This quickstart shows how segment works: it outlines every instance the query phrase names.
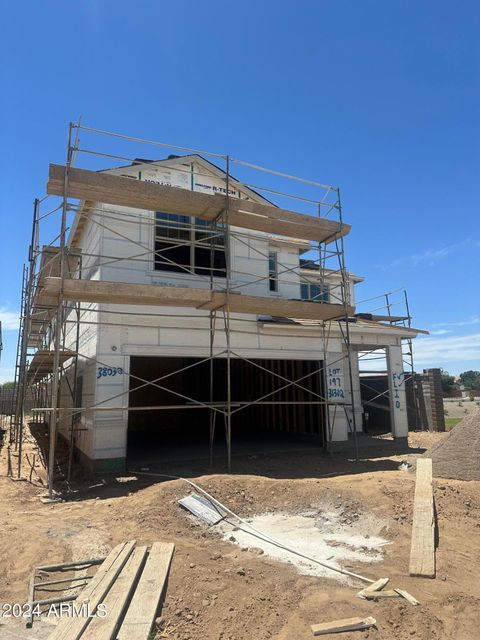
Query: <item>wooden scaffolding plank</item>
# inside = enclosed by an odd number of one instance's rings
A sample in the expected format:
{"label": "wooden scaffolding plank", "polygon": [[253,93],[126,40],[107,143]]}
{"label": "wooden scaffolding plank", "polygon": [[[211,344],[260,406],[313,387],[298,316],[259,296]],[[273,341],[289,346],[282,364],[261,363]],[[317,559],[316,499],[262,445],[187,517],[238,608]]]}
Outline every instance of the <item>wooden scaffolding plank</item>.
{"label": "wooden scaffolding plank", "polygon": [[435,528],[432,477],[432,460],[428,458],[418,458],[417,463],[415,492],[414,499],[412,533],[409,572],[411,576],[435,577]]}
{"label": "wooden scaffolding plank", "polygon": [[103,617],[98,616],[92,619],[86,630],[81,637],[81,640],[114,640],[120,624],[121,618],[126,608],[135,587],[137,579],[140,573],[147,551],[147,546],[142,547],[138,547],[134,550],[103,602],[107,615]]}
{"label": "wooden scaffolding plank", "polygon": [[[64,279],[63,293],[64,299],[86,302],[96,302],[103,303],[171,306],[182,307],[198,307],[211,301],[211,291],[207,289],[173,287],[106,281]],[[59,295],[61,282],[59,278],[46,278],[44,284],[44,292],[50,297]]]}
{"label": "wooden scaffolding plank", "polygon": [[[28,367],[26,374],[27,383],[34,383],[53,372],[53,368],[55,356],[54,351],[48,350],[38,350],[34,355]],[[60,350],[59,355],[59,361],[60,365],[65,363],[69,359],[75,355],[75,353],[69,350]]]}
{"label": "wooden scaffolding plank", "polygon": [[[68,197],[153,211],[161,211],[212,220],[225,208],[225,196],[217,194],[212,195],[180,188],[155,184],[100,172],[74,168],[70,168],[68,175]],[[229,198],[229,222],[233,226],[319,242],[332,241],[350,232],[350,225],[311,216],[249,200]],[[65,166],[50,164],[47,194],[63,196],[64,190]]]}
{"label": "wooden scaffolding plank", "polygon": [[167,581],[169,569],[174,550],[174,544],[157,542],[153,544],[141,576],[117,636],[117,640],[148,640],[158,607]]}
{"label": "wooden scaffolding plank", "polygon": [[[68,300],[105,303],[181,307],[190,307],[207,310],[219,309],[226,305],[227,297],[225,293],[208,289],[172,287],[119,282],[67,279],[63,282],[63,297]],[[306,301],[235,294],[229,294],[228,303],[230,311],[240,313],[311,319],[324,320],[343,317],[345,312],[343,305],[310,302]],[[61,278],[46,278],[43,285],[45,293],[50,297],[60,295]],[[348,306],[347,312],[350,316],[355,309]]]}
{"label": "wooden scaffolding plank", "polygon": [[[78,596],[76,600],[76,605],[78,609],[84,605],[89,608],[90,615],[94,613],[97,607],[102,601],[114,582],[133,551],[135,545],[135,541],[120,543],[110,553],[88,585]],[[87,616],[79,616],[62,618],[48,640],[78,640],[89,623],[91,619]]]}

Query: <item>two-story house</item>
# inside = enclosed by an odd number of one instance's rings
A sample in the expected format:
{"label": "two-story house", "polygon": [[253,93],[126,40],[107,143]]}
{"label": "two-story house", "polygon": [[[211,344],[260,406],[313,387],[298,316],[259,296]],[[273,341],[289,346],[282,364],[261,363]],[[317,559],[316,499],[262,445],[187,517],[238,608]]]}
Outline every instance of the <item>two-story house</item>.
{"label": "two-story house", "polygon": [[[402,339],[415,337],[418,331],[355,316],[355,285],[364,279],[340,269],[324,269],[312,255],[315,242],[261,230],[220,223],[213,224],[200,215],[175,213],[173,204],[165,211],[101,201],[72,191],[71,196],[80,198],[66,244],[70,257],[66,276],[89,284],[88,294],[69,297],[66,284],[61,294],[67,301],[62,355],[64,370],[59,406],[73,411],[60,411],[59,432],[69,441],[73,424],[73,441],[78,456],[88,468],[99,471],[124,469],[128,457],[142,452],[167,459],[171,455],[192,456],[195,442],[207,453],[209,444],[223,443],[225,425],[230,431],[232,446],[247,436],[251,442],[282,436],[333,446],[347,441],[353,429],[363,431],[357,353],[379,347],[387,349],[392,434],[397,438],[407,437],[408,428],[403,381]],[[101,175],[171,188],[202,194],[228,194],[232,201],[274,206],[270,200],[236,180],[197,154],[156,161],[138,160],[129,165],[102,171]],[[329,312],[323,317],[305,317],[304,301],[319,303]],[[228,271],[228,311],[220,297],[217,305],[201,293],[223,292]],[[160,306],[148,297],[153,285],[168,296]],[[40,277],[39,291],[54,304],[55,297]],[[135,285],[136,299],[122,294],[123,285]],[[258,299],[264,299],[264,308],[258,308]],[[68,360],[68,349],[77,356]],[[99,283],[97,295],[92,283]]]}

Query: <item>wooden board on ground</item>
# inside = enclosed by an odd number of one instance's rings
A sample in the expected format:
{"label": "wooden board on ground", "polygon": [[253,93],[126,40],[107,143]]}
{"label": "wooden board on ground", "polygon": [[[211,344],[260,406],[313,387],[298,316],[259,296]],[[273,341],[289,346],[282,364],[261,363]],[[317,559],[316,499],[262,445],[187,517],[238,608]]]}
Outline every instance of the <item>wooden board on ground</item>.
{"label": "wooden board on ground", "polygon": [[360,630],[370,628],[376,624],[376,620],[372,617],[361,618],[359,617],[350,618],[337,620],[330,622],[313,625],[310,627],[314,636],[322,635],[332,633]]}
{"label": "wooden board on ground", "polygon": [[158,607],[167,581],[169,569],[174,549],[174,544],[157,542],[153,544],[141,576],[124,618],[117,636],[117,640],[148,640]]}
{"label": "wooden board on ground", "polygon": [[417,599],[413,597],[410,593],[402,589],[394,589],[400,596],[404,598],[413,605],[419,605],[420,603]]}
{"label": "wooden board on ground", "polygon": [[356,594],[357,597],[365,599],[367,594],[374,592],[377,592],[383,589],[389,581],[389,578],[380,578]]}
{"label": "wooden board on ground", "polygon": [[432,480],[432,460],[428,458],[418,458],[417,463],[415,492],[414,499],[412,533],[409,570],[410,576],[417,576],[435,578],[435,525]]}
{"label": "wooden board on ground", "polygon": [[120,543],[112,550],[88,585],[79,595],[76,600],[76,604],[77,610],[85,604],[85,609],[89,609],[85,616],[70,617],[62,618],[54,631],[49,638],[49,640],[78,640],[91,620],[87,613],[91,615],[95,613],[97,606],[101,603],[132,553],[135,546],[135,541]]}
{"label": "wooden board on ground", "polygon": [[400,597],[399,593],[395,590],[386,590],[384,591],[370,591],[365,593],[364,598],[368,600],[373,600],[387,598],[391,598]]}
{"label": "wooden board on ground", "polygon": [[135,548],[131,555],[102,603],[105,605],[105,616],[94,617],[81,637],[81,640],[114,640],[120,624],[121,618],[127,606],[129,600],[136,585],[136,582],[141,570],[147,551],[147,546]]}

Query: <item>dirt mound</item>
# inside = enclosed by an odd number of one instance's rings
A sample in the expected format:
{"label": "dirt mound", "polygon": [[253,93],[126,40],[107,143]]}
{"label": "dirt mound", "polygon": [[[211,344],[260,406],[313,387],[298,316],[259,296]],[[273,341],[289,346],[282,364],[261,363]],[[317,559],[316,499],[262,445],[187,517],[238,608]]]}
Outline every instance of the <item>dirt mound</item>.
{"label": "dirt mound", "polygon": [[432,458],[434,476],[460,480],[480,480],[480,409],[477,409],[462,420],[439,442],[430,448],[423,456]]}

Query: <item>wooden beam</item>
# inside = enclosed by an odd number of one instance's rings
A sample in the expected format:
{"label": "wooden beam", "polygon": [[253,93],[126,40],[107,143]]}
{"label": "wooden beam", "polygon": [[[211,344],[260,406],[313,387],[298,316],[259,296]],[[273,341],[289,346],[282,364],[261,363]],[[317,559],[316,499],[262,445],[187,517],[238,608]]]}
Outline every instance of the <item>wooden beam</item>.
{"label": "wooden beam", "polygon": [[376,624],[376,620],[371,616],[364,618],[356,617],[338,620],[330,622],[313,625],[310,627],[314,636],[342,632],[360,630],[370,628]]}
{"label": "wooden beam", "polygon": [[409,572],[410,576],[417,576],[435,578],[435,532],[434,509],[432,481],[432,460],[428,458],[418,458],[417,463],[413,515],[412,533],[410,557]]}
{"label": "wooden beam", "polygon": [[[180,188],[155,184],[106,173],[74,168],[69,168],[67,197],[147,210],[181,214],[213,221],[225,208],[225,196],[217,194],[212,195]],[[318,242],[332,241],[349,233],[350,225],[311,216],[245,199],[229,198],[229,223],[233,226]],[[47,194],[64,196],[64,188],[65,166],[50,164]]]}
{"label": "wooden beam", "polygon": [[174,544],[157,542],[153,544],[143,571],[117,636],[117,640],[148,640],[150,633],[163,593],[165,589],[174,548]]}
{"label": "wooden beam", "polygon": [[[79,609],[83,604],[92,616],[95,612],[97,607],[102,601],[121,571],[133,551],[135,545],[135,541],[131,541],[120,544],[113,549],[99,568],[97,572],[86,588],[82,590],[76,599],[76,604]],[[87,616],[81,616],[62,618],[49,638],[49,640],[78,640],[89,623],[91,619]]]}
{"label": "wooden beam", "polygon": [[144,560],[147,553],[147,546],[136,548],[131,555],[106,597],[102,604],[105,604],[106,615],[102,617],[98,616],[93,619],[81,637],[81,640],[114,640],[119,627],[121,619],[127,607],[128,602],[135,588],[137,579],[141,571]]}
{"label": "wooden beam", "polygon": [[391,598],[400,597],[400,594],[395,590],[386,590],[384,591],[374,591],[366,592],[364,597],[368,600],[375,600],[385,598]]}
{"label": "wooden beam", "polygon": [[405,590],[396,588],[394,591],[404,598],[413,605],[415,606],[420,605],[420,602],[415,598],[408,592]]}
{"label": "wooden beam", "polygon": [[[68,300],[103,303],[181,307],[188,307],[207,310],[219,309],[227,305],[227,296],[224,292],[207,289],[172,287],[131,283],[70,279],[66,278],[63,283],[63,297]],[[306,301],[235,294],[229,294],[228,299],[228,306],[231,312],[307,319],[324,320],[344,317],[344,305],[310,302]],[[43,292],[50,298],[60,296],[61,279],[48,277],[43,284]],[[347,312],[350,316],[354,309],[348,306]]]}
{"label": "wooden beam", "polygon": [[[211,293],[209,289],[170,287],[119,282],[69,279],[64,279],[63,297],[68,300],[75,300],[85,302],[90,302],[122,304],[152,305],[184,307],[197,307],[211,301]],[[43,292],[50,298],[59,296],[61,288],[61,278],[49,278],[44,279]]]}
{"label": "wooden beam", "polygon": [[377,592],[383,589],[389,581],[389,578],[381,578],[369,585],[355,595],[361,598],[366,599],[367,594],[369,594],[373,592]]}

